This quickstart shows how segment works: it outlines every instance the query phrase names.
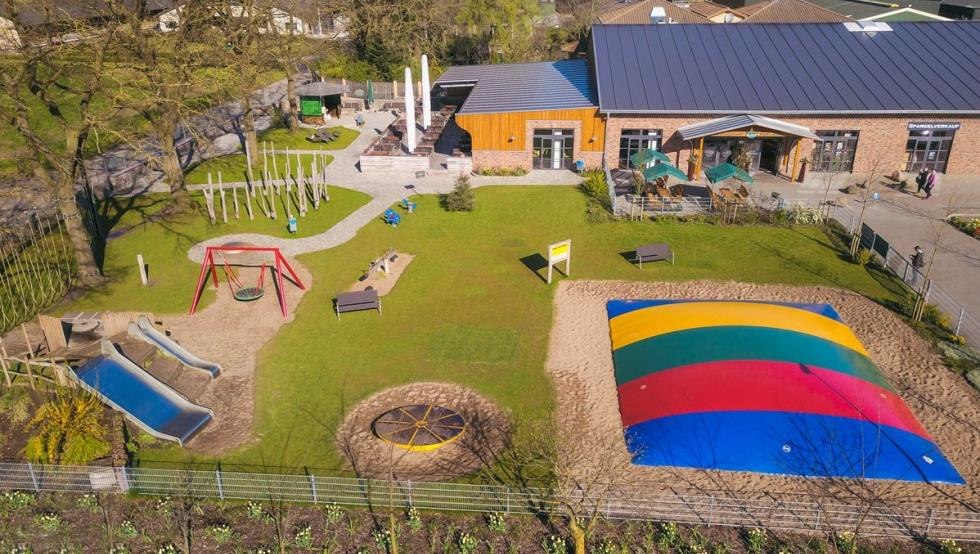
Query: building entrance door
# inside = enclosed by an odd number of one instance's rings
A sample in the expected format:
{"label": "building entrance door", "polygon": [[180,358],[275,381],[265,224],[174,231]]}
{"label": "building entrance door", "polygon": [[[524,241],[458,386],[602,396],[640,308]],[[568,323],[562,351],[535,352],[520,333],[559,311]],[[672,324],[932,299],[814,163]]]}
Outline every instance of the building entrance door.
{"label": "building entrance door", "polygon": [[571,168],[573,163],[573,155],[574,139],[573,130],[556,130],[534,130],[532,150],[532,166],[536,169],[556,169]]}
{"label": "building entrance door", "polygon": [[775,139],[762,139],[761,143],[758,168],[762,171],[766,171],[775,174],[779,174],[778,163],[780,152],[780,141]]}

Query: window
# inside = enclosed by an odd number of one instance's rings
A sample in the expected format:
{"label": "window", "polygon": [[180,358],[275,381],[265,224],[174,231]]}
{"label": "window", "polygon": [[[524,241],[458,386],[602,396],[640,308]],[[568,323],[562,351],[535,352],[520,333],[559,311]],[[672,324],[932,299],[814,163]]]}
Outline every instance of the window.
{"label": "window", "polygon": [[815,141],[811,158],[811,171],[824,172],[850,172],[853,168],[853,163],[858,137],[858,131],[815,131],[822,141]]}
{"label": "window", "polygon": [[641,150],[649,148],[659,150],[661,143],[661,138],[662,134],[661,130],[637,129],[625,129],[621,131],[619,158],[618,168],[623,169],[630,169],[634,166],[630,160],[631,156]]}
{"label": "window", "polygon": [[907,157],[906,172],[916,172],[922,169],[934,169],[940,172],[945,172],[955,130],[914,130],[909,132],[906,149]]}

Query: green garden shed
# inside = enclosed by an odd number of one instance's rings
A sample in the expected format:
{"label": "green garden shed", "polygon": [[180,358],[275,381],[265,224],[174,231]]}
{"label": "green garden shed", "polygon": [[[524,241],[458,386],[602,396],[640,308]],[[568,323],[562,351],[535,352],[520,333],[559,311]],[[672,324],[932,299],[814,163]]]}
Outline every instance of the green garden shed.
{"label": "green garden shed", "polygon": [[341,115],[342,97],[346,92],[346,86],[323,82],[314,82],[297,87],[297,94],[299,98],[300,117],[302,121],[310,123],[323,123],[326,113],[335,118]]}

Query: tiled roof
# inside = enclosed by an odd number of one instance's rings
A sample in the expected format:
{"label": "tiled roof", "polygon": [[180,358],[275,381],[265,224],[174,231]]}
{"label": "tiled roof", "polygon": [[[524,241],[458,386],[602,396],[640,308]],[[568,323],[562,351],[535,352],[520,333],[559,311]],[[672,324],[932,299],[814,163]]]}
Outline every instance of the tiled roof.
{"label": "tiled roof", "polygon": [[[592,31],[596,86],[601,111],[609,113],[785,114],[882,113],[959,113],[980,114],[980,57],[975,56],[980,39],[980,22],[895,23],[874,33],[850,30],[857,24],[825,23],[791,24],[595,25]],[[897,82],[912,83],[916,86],[896,86]]]}
{"label": "tiled roof", "polygon": [[759,23],[803,23],[842,22],[851,21],[851,18],[845,16],[825,8],[816,5],[805,0],[773,0],[761,8],[756,10],[745,18],[744,22]]}
{"label": "tiled roof", "polygon": [[738,13],[738,11],[716,3],[705,0],[698,0],[690,3],[687,9],[692,12],[706,18],[710,18],[730,11],[734,13]]}
{"label": "tiled roof", "polygon": [[635,24],[647,25],[651,24],[650,14],[653,7],[662,7],[667,17],[671,20],[678,23],[707,23],[708,19],[665,0],[641,0],[637,2],[622,3],[618,8],[613,3],[612,8],[599,14],[596,19],[599,23],[608,24]]}
{"label": "tiled roof", "polygon": [[473,86],[471,92],[457,113],[493,113],[584,108],[598,106],[587,60],[565,60],[559,61],[512,64],[457,66],[448,68],[434,84],[444,86]]}

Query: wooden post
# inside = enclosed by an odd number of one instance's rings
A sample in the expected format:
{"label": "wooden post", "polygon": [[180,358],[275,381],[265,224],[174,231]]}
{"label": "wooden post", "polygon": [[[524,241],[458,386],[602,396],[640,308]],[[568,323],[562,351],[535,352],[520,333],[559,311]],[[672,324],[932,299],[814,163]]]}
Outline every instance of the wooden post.
{"label": "wooden post", "polygon": [[142,285],[147,286],[147,277],[146,268],[143,257],[140,252],[137,256],[137,260],[141,281]]}
{"label": "wooden post", "polygon": [[[238,184],[234,184],[232,192],[233,198],[233,203],[235,219],[238,220],[240,217],[239,206],[237,192]],[[248,195],[247,188],[245,194],[247,198]]]}
{"label": "wooden post", "polygon": [[792,172],[790,176],[792,181],[797,181],[797,171],[800,153],[801,139],[797,138],[795,147],[794,152],[794,156],[793,167]]}
{"label": "wooden post", "polygon": [[249,182],[251,182],[255,179],[253,178],[252,163],[252,153],[249,148],[249,142],[247,139],[245,142],[245,150],[247,165],[247,174]]}
{"label": "wooden post", "polygon": [[292,171],[290,157],[290,153],[288,149],[286,149],[285,154],[286,169],[285,170],[286,174],[285,177],[287,180],[292,176]]}
{"label": "wooden post", "polygon": [[[26,357],[27,360],[31,360],[34,355],[34,350],[28,333],[27,332],[26,327],[22,322],[21,327],[28,349]],[[32,390],[36,390],[36,384],[34,380],[31,368],[29,363],[25,363],[29,384]]]}
{"label": "wooden post", "polygon": [[222,211],[223,223],[228,223],[226,205],[225,192],[222,180],[221,172],[219,170],[217,173],[218,178],[219,194]]}
{"label": "wooden post", "polygon": [[312,179],[313,191],[313,199],[314,209],[318,210],[320,202],[320,190],[319,175],[317,165],[318,158],[315,154],[311,162],[310,171]]}
{"label": "wooden post", "polygon": [[204,191],[206,201],[206,205],[210,220],[212,225],[216,223],[216,218],[214,206],[214,193],[213,188],[212,175],[209,171],[208,176],[208,184]]}
{"label": "wooden post", "polygon": [[7,353],[1,337],[0,338],[0,369],[2,369],[4,376],[4,382],[7,387],[12,387],[12,381],[9,373],[10,369],[7,360]]}
{"label": "wooden post", "polygon": [[275,148],[274,143],[271,143],[271,152],[273,167],[273,173],[274,181],[277,182],[279,181],[279,175],[276,156],[276,152]]}
{"label": "wooden post", "polygon": [[703,160],[704,144],[704,137],[700,138],[696,167],[695,180],[699,180],[700,178]]}

